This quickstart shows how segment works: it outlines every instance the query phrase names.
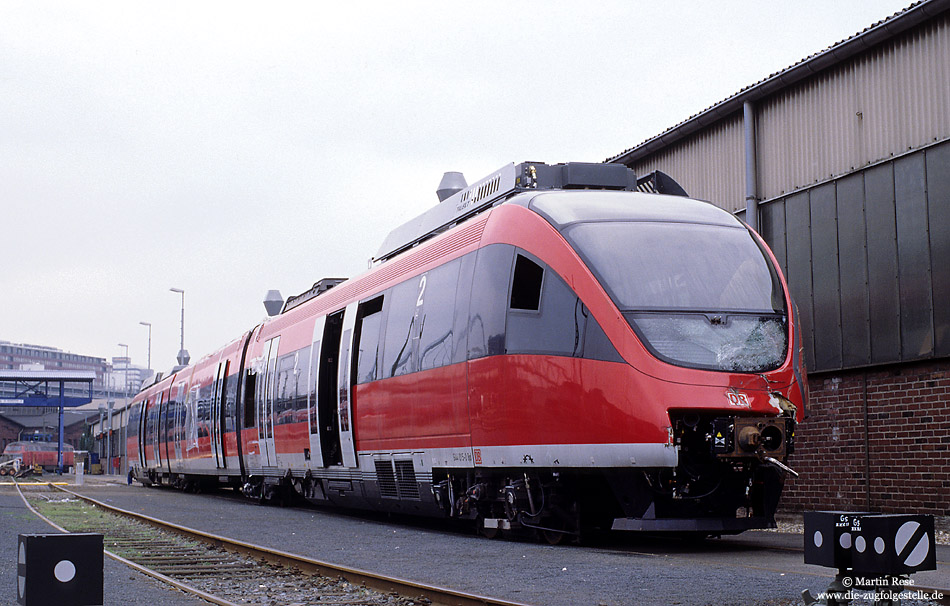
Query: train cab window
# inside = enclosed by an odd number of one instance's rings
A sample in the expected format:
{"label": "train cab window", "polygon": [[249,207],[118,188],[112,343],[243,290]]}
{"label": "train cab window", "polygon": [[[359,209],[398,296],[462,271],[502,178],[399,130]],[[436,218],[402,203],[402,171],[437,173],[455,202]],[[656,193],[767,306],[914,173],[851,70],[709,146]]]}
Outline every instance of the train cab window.
{"label": "train cab window", "polygon": [[582,313],[579,299],[561,278],[548,268],[522,254],[517,254],[513,271],[507,331],[507,353],[529,353],[571,356],[579,355],[587,319]]}
{"label": "train cab window", "polygon": [[508,315],[506,352],[510,354],[541,354],[584,358],[620,362],[621,358],[596,320],[578,296],[558,274],[539,260],[532,259],[525,253],[518,252],[512,272],[510,306]]}
{"label": "train cab window", "polygon": [[468,360],[505,353],[505,335],[506,311],[509,292],[509,285],[514,252],[514,247],[504,244],[494,244],[478,249],[473,276],[468,325]]}
{"label": "train cab window", "polygon": [[383,295],[359,304],[357,319],[357,337],[358,343],[356,369],[357,367],[356,383],[361,384],[376,380],[378,376],[380,345],[380,333],[383,315]]}
{"label": "train cab window", "polygon": [[514,310],[523,310],[538,311],[540,308],[542,285],[545,270],[538,264],[519,253],[515,261],[515,266],[512,281],[510,307]]}

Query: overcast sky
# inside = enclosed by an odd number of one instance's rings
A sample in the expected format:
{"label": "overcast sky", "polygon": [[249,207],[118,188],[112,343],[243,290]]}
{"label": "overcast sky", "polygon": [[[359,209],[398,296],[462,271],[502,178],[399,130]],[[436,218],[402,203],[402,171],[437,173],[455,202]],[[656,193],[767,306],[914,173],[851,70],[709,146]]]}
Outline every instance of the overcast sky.
{"label": "overcast sky", "polygon": [[180,297],[168,288],[185,289],[185,345],[194,360],[238,336],[265,317],[262,299],[269,288],[296,295],[324,276],[350,277],[364,271],[389,230],[437,203],[435,190],[444,170],[460,170],[471,183],[509,162],[601,161],[637,144],[751,84],[908,6],[910,0],[806,0],[779,2],[616,1],[431,3],[411,2],[259,2],[47,2],[3,0],[0,9],[0,340],[58,347],[76,353],[112,358],[128,350],[135,364],[146,366],[148,330],[138,322],[152,322],[152,368],[168,370],[179,348]]}

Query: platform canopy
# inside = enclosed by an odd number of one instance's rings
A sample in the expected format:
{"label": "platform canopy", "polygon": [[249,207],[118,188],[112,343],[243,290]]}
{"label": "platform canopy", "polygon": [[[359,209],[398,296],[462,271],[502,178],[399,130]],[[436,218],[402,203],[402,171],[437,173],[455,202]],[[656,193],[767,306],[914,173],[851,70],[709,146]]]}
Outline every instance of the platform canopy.
{"label": "platform canopy", "polygon": [[[93,383],[96,377],[95,371],[0,370],[0,384],[13,384],[12,396],[0,397],[0,409],[5,406],[18,407],[59,407],[58,448],[57,468],[60,474],[63,470],[63,415],[64,407],[77,407],[92,401]],[[65,387],[66,383],[88,383],[88,397],[65,396]],[[50,394],[50,384],[56,390]]]}
{"label": "platform canopy", "polygon": [[[12,384],[12,389],[8,386],[2,392],[6,395],[0,396],[0,408],[7,406],[24,407],[34,406],[39,407],[76,407],[92,402],[92,388],[96,375],[96,371],[62,370],[0,370],[0,384]],[[66,383],[88,384],[88,397],[69,396],[63,395]]]}

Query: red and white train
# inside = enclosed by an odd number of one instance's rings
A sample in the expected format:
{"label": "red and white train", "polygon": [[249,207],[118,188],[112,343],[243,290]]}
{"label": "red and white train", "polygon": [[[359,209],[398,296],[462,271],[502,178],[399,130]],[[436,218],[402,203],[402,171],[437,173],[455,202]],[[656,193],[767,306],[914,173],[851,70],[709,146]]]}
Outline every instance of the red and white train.
{"label": "red and white train", "polygon": [[484,534],[528,528],[554,543],[587,527],[720,534],[773,525],[797,423],[803,416],[807,388],[794,309],[781,272],[763,240],[725,210],[690,198],[662,172],[640,180],[624,165],[526,163],[507,166],[472,186],[439,191],[444,202],[391,233],[372,268],[355,279],[319,281],[312,290],[288,301],[282,311],[219,350],[148,385],[133,401],[127,445],[133,476],[143,483],[186,487],[202,483],[231,484],[260,499],[299,495],[313,502],[475,520]]}

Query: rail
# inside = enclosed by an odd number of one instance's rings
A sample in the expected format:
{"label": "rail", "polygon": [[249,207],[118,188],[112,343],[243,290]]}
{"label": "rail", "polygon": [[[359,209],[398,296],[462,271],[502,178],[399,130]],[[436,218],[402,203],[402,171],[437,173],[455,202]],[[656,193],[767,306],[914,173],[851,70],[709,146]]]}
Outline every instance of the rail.
{"label": "rail", "polygon": [[[410,597],[422,597],[439,606],[526,606],[523,604],[382,575],[363,570],[343,566],[208,533],[109,505],[87,496],[50,483],[48,486],[114,514],[144,523],[152,527],[235,553],[239,553],[255,560],[298,570],[309,575],[318,575],[329,578],[341,578],[354,586],[365,587],[384,593]],[[223,599],[106,550],[106,555],[154,578],[201,597],[213,603],[227,606],[234,603]],[[67,531],[43,515],[30,504],[17,483],[17,490],[29,509],[48,523],[63,532]]]}

